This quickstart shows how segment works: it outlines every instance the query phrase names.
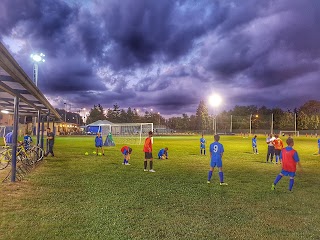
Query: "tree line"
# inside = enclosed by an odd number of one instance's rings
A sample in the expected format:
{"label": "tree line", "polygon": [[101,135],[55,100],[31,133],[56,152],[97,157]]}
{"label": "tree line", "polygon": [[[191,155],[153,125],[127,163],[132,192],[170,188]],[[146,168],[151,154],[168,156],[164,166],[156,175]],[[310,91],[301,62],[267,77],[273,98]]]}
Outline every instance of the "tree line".
{"label": "tree line", "polygon": [[[296,127],[297,130],[318,130],[320,122],[320,101],[314,100],[310,100],[298,108],[284,110],[280,108],[268,108],[264,106],[260,107],[254,105],[244,106],[235,106],[232,110],[224,111],[216,115],[217,123],[218,127],[221,131],[228,132],[232,129],[248,129],[250,121],[252,129],[269,129],[272,121],[274,129],[288,130],[292,130]],[[189,115],[185,113],[177,117],[164,118],[160,113],[149,111],[142,113],[134,108],[121,109],[118,104],[114,104],[113,107],[106,110],[99,104],[93,106],[85,120],[87,125],[98,120],[107,120],[113,123],[134,123],[151,122],[156,126],[164,126],[167,128],[179,131],[211,131],[213,128],[213,116],[209,114],[208,107],[205,101],[201,100],[194,115]],[[57,109],[61,116],[66,115],[67,119],[72,122],[83,124],[82,119],[78,113],[65,113],[64,110]]]}

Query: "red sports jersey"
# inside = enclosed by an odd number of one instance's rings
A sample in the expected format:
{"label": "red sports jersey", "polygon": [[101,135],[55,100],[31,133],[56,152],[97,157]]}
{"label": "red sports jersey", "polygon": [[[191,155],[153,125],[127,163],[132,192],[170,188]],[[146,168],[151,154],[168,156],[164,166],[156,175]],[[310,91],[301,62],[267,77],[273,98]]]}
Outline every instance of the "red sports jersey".
{"label": "red sports jersey", "polygon": [[296,166],[297,162],[295,162],[294,158],[294,154],[297,152],[293,149],[289,151],[285,148],[281,150],[282,158],[282,169],[289,172],[296,172]]}
{"label": "red sports jersey", "polygon": [[279,149],[279,150],[283,149],[283,141],[279,138],[275,139],[272,143],[274,145],[275,149]]}
{"label": "red sports jersey", "polygon": [[124,150],[129,151],[129,147],[128,146],[124,146],[121,148],[121,152],[124,153],[126,151]]}
{"label": "red sports jersey", "polygon": [[152,144],[150,136],[149,138],[148,136],[145,140],[144,148],[143,151],[146,152],[150,152],[151,154],[152,150]]}

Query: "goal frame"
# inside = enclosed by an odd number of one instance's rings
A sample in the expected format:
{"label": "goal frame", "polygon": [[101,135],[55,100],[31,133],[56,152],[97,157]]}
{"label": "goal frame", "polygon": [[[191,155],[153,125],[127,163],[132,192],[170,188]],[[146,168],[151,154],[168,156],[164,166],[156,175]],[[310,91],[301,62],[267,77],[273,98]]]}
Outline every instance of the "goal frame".
{"label": "goal frame", "polygon": [[[101,135],[103,135],[107,136],[109,132],[111,132],[113,136],[117,137],[120,136],[120,137],[125,136],[133,136],[138,135],[138,141],[140,146],[142,142],[142,138],[144,135],[147,136],[149,131],[153,131],[153,123],[115,123],[113,124],[103,124],[99,125],[99,130],[97,130],[103,134]],[[131,128],[129,127],[135,128],[140,130],[136,131],[138,130],[133,131],[133,132],[125,128]],[[151,126],[145,130],[144,126],[149,126],[147,125]]]}
{"label": "goal frame", "polygon": [[281,135],[282,137],[283,133],[291,135],[292,134],[294,134],[294,136],[299,137],[300,135],[299,136],[299,131],[291,131],[281,130],[279,133],[280,137]]}

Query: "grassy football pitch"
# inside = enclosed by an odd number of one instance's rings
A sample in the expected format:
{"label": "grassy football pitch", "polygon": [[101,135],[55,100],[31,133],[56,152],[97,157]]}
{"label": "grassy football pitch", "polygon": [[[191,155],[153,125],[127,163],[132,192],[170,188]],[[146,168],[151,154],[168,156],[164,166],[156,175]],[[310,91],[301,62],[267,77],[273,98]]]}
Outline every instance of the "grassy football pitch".
{"label": "grassy football pitch", "polygon": [[[224,145],[225,151],[223,162],[226,186],[220,186],[216,168],[210,185],[206,183],[209,166],[209,144],[207,144],[207,156],[200,156],[199,145],[200,136],[179,137],[154,137],[153,154],[156,158],[159,148],[169,147],[169,160],[154,160],[155,173],[143,172],[143,145],[130,145],[133,149],[130,166],[121,165],[123,159],[120,150],[123,144],[105,149],[106,156],[96,156],[92,154],[94,147],[94,137],[56,137],[55,158],[49,157],[21,182],[0,184],[1,212],[1,224],[0,239],[276,239],[280,238],[293,239],[320,239],[320,156],[313,155],[317,150],[317,142],[315,138],[295,138],[295,148],[298,152],[304,171],[298,170],[292,193],[287,190],[289,179],[284,177],[279,183],[275,191],[271,191],[271,185],[282,167],[278,165],[265,163],[267,146],[264,135],[258,138],[259,155],[252,154],[251,139],[237,136],[221,136],[220,142]],[[206,136],[207,143],[212,141],[213,136]],[[84,152],[89,152],[89,156],[85,156]]]}

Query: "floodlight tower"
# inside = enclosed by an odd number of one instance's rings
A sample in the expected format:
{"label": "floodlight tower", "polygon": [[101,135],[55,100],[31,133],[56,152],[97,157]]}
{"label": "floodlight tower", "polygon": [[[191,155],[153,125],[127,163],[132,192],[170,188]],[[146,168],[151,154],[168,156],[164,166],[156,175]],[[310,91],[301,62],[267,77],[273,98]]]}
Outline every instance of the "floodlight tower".
{"label": "floodlight tower", "polygon": [[214,94],[209,97],[209,103],[213,108],[213,128],[215,136],[217,134],[217,130],[216,115],[214,114],[214,110],[221,104],[222,100],[222,99],[219,95],[215,94]]}
{"label": "floodlight tower", "polygon": [[31,54],[31,56],[30,56],[32,59],[34,63],[33,70],[33,80],[36,86],[38,86],[38,63],[41,62],[45,62],[45,58],[44,60],[45,54],[41,53],[39,54]]}

